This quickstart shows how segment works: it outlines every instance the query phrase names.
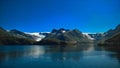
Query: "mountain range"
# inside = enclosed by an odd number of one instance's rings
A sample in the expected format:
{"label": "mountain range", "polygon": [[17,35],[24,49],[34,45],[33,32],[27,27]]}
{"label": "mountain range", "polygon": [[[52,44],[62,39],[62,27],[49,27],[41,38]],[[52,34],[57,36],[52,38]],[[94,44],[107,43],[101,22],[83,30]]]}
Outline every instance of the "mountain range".
{"label": "mountain range", "polygon": [[71,44],[84,43],[88,42],[99,41],[100,45],[102,43],[115,43],[120,44],[119,42],[120,38],[120,25],[117,25],[115,29],[111,29],[103,33],[96,33],[92,34],[88,33],[83,33],[77,29],[75,29],[71,30],[62,28],[58,29],[54,29],[50,32],[36,32],[32,33],[28,32],[23,32],[15,29],[11,30],[5,30],[4,28],[0,27],[0,45],[11,45],[15,44],[13,45],[19,44],[23,45],[32,44],[38,44],[38,45],[40,44],[53,45],[53,44],[58,45],[64,45]]}
{"label": "mountain range", "polygon": [[82,35],[82,31],[81,33],[78,29],[70,30],[62,28],[60,29],[56,30],[58,29],[53,29],[51,33],[39,42],[36,43],[39,44],[50,44],[48,45],[52,44],[50,45],[54,44],[59,45],[62,44],[60,45],[74,44],[86,42],[91,42],[91,40],[87,35],[83,34]]}

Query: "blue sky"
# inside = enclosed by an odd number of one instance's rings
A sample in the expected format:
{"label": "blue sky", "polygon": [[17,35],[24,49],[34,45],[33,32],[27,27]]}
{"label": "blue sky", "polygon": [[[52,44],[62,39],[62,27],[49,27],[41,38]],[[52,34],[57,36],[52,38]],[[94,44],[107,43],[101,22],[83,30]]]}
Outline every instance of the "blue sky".
{"label": "blue sky", "polygon": [[111,28],[115,28],[120,22],[120,0],[0,0],[0,26],[1,26],[6,29],[16,29],[27,32],[39,32],[50,31],[55,28],[61,28],[74,29],[76,28],[83,32],[89,32],[93,33],[98,32],[104,32]]}

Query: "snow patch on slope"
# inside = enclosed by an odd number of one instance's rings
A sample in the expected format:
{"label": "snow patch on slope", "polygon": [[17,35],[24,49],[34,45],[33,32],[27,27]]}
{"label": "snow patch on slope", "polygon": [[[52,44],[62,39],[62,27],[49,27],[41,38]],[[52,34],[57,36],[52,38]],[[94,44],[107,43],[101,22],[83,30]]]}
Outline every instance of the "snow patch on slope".
{"label": "snow patch on slope", "polygon": [[38,32],[31,33],[27,32],[25,32],[25,33],[33,36],[36,41],[40,41],[41,39],[45,38],[45,35],[43,35]]}
{"label": "snow patch on slope", "polygon": [[84,33],[82,34],[91,40],[96,40],[90,36],[89,33]]}
{"label": "snow patch on slope", "polygon": [[65,33],[67,31],[63,30],[62,33]]}

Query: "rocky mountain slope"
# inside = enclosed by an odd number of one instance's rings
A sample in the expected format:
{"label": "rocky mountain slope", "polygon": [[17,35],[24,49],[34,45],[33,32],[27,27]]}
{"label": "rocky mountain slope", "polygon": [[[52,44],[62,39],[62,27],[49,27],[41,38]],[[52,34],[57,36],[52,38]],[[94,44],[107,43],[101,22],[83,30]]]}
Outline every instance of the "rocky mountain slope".
{"label": "rocky mountain slope", "polygon": [[120,44],[119,42],[120,38],[120,25],[118,25],[115,29],[111,29],[104,33],[99,33],[93,34],[83,33],[81,32],[77,29],[72,30],[66,29],[60,28],[62,29],[54,29],[49,33],[44,33],[40,32],[34,33],[23,32],[15,29],[11,30],[8,31],[4,29],[1,26],[0,29],[0,44],[3,45],[18,44],[35,44],[33,43],[38,44],[49,44],[47,45],[52,44],[50,45],[57,44],[65,44],[63,45],[70,44],[74,44],[81,43],[92,42],[94,39],[94,41],[98,41],[98,39],[101,44],[101,42],[104,43],[118,43]]}
{"label": "rocky mountain slope", "polygon": [[97,33],[93,34],[87,34],[96,41],[103,39],[105,37],[104,33]]}
{"label": "rocky mountain slope", "polygon": [[111,29],[104,33],[106,38],[108,39],[112,37],[120,32],[120,23],[118,26],[117,25],[115,29]]}
{"label": "rocky mountain slope", "polygon": [[34,40],[22,37],[20,37],[16,35],[12,34],[14,33],[9,32],[4,29],[0,27],[0,45],[12,45],[21,44],[19,45],[23,44],[21,45],[33,44],[34,42]]}
{"label": "rocky mountain slope", "polygon": [[106,40],[104,42],[100,42],[99,45],[111,45],[115,44],[116,45],[120,45],[120,25],[118,25],[115,29],[111,29],[106,32],[105,31],[105,36]]}
{"label": "rocky mountain slope", "polygon": [[87,35],[81,34],[83,33],[76,29],[72,30],[71,30],[60,28],[62,29],[56,30],[58,29],[53,29],[51,33],[39,42],[36,44],[74,44],[86,42],[90,42],[92,40],[90,39],[86,36]]}
{"label": "rocky mountain slope", "polygon": [[120,44],[120,33],[119,33],[115,35],[109,39],[108,39],[104,42],[116,44]]}

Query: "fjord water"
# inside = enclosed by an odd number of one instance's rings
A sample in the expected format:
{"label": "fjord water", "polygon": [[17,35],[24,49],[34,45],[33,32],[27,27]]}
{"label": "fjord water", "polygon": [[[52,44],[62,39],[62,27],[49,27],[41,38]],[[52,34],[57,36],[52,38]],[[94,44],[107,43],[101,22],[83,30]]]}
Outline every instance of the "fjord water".
{"label": "fjord water", "polygon": [[93,44],[83,44],[83,45],[65,46],[57,46],[52,45],[50,46],[40,45],[24,46],[20,45],[12,46],[0,46],[0,68],[120,68],[120,53],[117,51],[110,50],[103,47],[98,47]]}

